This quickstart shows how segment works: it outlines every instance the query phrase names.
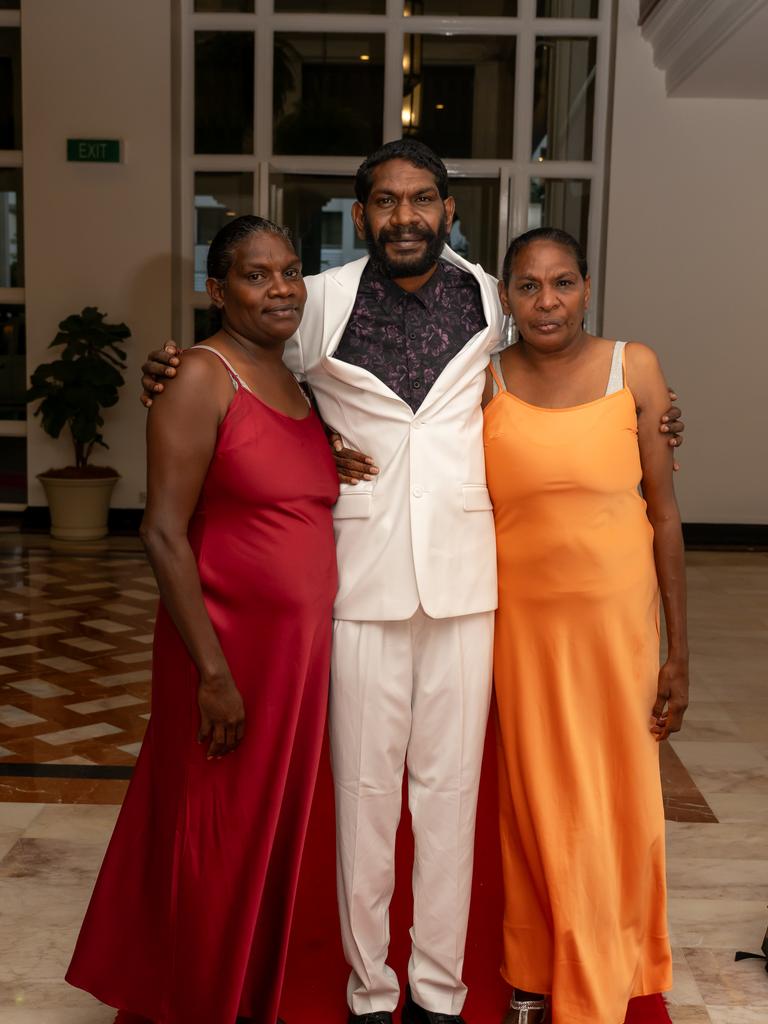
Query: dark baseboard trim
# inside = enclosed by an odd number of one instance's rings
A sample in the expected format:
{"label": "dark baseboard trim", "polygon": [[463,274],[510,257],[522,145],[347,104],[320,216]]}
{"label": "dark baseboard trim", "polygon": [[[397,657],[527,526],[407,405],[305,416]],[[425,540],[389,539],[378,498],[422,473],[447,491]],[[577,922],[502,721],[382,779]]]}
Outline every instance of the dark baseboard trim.
{"label": "dark baseboard trim", "polygon": [[[690,550],[724,549],[768,551],[768,524],[683,523],[683,532],[686,548]],[[50,518],[47,506],[29,506],[22,512],[0,512],[0,525],[17,528],[24,533],[48,533],[50,529]],[[112,508],[109,514],[109,532],[115,536],[136,536],[143,516],[143,509],[126,509]]]}
{"label": "dark baseboard trim", "polygon": [[763,551],[768,550],[768,524],[741,524],[683,523],[683,533],[686,550],[744,550]]}
{"label": "dark baseboard trim", "polygon": [[[109,534],[116,536],[137,536],[144,509],[110,508],[108,522]],[[21,513],[7,513],[8,516],[13,516],[20,520],[20,528],[22,532],[35,534],[40,533],[44,534],[50,532],[50,518],[48,506],[29,506]]]}
{"label": "dark baseboard trim", "polygon": [[11,762],[0,764],[0,777],[48,778],[118,780],[126,780],[131,778],[133,771],[133,766],[97,765],[69,765],[43,764]]}

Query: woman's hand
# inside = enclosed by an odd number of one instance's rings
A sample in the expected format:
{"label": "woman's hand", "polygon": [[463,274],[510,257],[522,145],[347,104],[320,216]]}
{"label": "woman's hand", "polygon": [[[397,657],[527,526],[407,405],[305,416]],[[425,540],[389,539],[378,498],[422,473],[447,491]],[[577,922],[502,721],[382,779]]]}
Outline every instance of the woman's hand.
{"label": "woman's hand", "polygon": [[245,728],[245,712],[241,694],[229,674],[222,678],[202,680],[198,688],[198,698],[201,720],[197,740],[201,743],[210,737],[211,742],[207,753],[207,759],[219,758],[235,750],[243,739]]}
{"label": "woman's hand", "polygon": [[651,730],[657,741],[665,740],[671,733],[680,731],[684,714],[688,706],[689,682],[688,658],[669,658],[661,667],[658,679],[658,694],[652,711]]}
{"label": "woman's hand", "polygon": [[[673,448],[678,447],[684,443],[683,433],[685,426],[684,422],[680,419],[681,411],[678,407],[671,405],[661,418],[659,429],[662,433],[669,434],[668,443]],[[668,387],[670,403],[678,400],[678,396],[673,389]],[[673,470],[678,471],[680,467],[676,459],[673,461]]]}
{"label": "woman's hand", "polygon": [[328,434],[328,440],[332,447],[340,482],[355,485],[361,480],[370,480],[380,472],[372,458],[357,451],[344,446],[341,436],[331,429]]}
{"label": "woman's hand", "polygon": [[143,392],[139,399],[147,409],[152,405],[153,398],[164,391],[164,385],[163,381],[176,376],[176,369],[180,364],[182,351],[173,341],[168,341],[162,350],[156,350],[150,353],[142,367],[142,384]]}

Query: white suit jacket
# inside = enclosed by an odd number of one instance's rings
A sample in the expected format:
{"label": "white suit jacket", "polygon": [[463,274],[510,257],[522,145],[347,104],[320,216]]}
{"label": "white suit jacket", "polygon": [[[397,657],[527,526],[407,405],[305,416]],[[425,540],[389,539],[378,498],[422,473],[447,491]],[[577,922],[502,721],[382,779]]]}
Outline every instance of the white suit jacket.
{"label": "white suit jacket", "polygon": [[416,412],[371,372],[333,357],[353,307],[366,258],[306,279],[308,299],[300,330],[286,346],[286,363],[309,382],[325,422],[337,430],[348,446],[372,456],[381,472],[373,481],[343,486],[334,511],[340,586],[334,610],[335,618],[357,620],[402,620],[412,616],[420,604],[430,617],[441,618],[493,610],[497,603],[496,553],[492,507],[485,479],[481,401],[489,355],[500,339],[502,318],[495,280],[445,247],[443,257],[471,274],[479,282],[487,327],[471,338],[445,367]]}

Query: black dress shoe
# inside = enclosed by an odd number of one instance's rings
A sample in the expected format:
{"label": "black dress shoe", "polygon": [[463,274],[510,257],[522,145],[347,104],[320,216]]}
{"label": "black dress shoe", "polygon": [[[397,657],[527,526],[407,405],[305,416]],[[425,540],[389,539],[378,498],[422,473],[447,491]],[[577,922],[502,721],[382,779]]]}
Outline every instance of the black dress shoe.
{"label": "black dress shoe", "polygon": [[375,1011],[357,1015],[350,1012],[348,1019],[348,1024],[392,1024],[392,1014],[388,1011]]}
{"label": "black dress shoe", "polygon": [[464,1019],[459,1015],[428,1011],[413,1001],[409,985],[406,989],[406,996],[402,1011],[402,1024],[465,1024]]}

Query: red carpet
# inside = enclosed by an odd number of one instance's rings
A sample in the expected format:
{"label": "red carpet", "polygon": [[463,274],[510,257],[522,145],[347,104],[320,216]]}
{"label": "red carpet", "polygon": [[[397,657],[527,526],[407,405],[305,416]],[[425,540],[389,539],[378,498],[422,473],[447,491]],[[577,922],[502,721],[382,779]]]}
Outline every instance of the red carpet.
{"label": "red carpet", "polygon": [[[346,1024],[347,1011],[345,994],[348,971],[341,952],[335,896],[333,795],[327,751],[323,757],[310,826],[297,902],[281,1015],[288,1024]],[[496,808],[495,755],[490,729],[479,802],[472,904],[464,974],[469,991],[464,1013],[469,1024],[499,1024],[510,996],[497,968],[500,962],[502,901]],[[391,964],[404,986],[409,951],[411,838],[408,813],[404,808],[397,849],[397,884],[391,910]],[[672,1024],[660,995],[631,1000],[625,1024]]]}

